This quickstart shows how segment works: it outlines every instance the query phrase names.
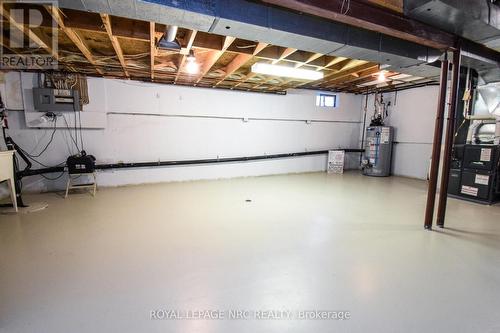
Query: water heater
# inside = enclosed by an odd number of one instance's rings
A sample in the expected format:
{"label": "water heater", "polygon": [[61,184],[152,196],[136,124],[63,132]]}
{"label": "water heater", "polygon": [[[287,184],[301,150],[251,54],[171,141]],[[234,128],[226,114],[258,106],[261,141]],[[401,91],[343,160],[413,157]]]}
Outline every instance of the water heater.
{"label": "water heater", "polygon": [[362,167],[363,167],[363,174],[369,176],[380,176],[378,177],[390,176],[391,171],[393,136],[393,127],[387,126],[371,126],[366,129],[365,153],[364,151]]}

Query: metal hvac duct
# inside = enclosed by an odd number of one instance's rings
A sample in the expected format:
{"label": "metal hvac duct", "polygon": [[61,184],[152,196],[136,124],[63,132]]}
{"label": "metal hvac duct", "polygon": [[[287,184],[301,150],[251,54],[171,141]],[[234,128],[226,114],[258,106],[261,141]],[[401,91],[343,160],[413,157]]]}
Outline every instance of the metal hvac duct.
{"label": "metal hvac duct", "polygon": [[180,50],[181,46],[180,45],[176,40],[177,30],[178,32],[178,28],[179,27],[170,25],[171,26],[167,26],[165,32],[162,37],[158,43],[158,47],[163,49],[167,49]]}
{"label": "metal hvac duct", "polygon": [[[404,9],[405,15],[476,42],[484,45],[495,50],[500,50],[500,7],[497,3],[493,3],[489,0],[404,0]],[[500,81],[499,60],[476,56],[481,52],[475,52],[475,50],[470,50],[466,44],[462,53],[462,65],[476,69],[484,83],[496,82]]]}
{"label": "metal hvac duct", "polygon": [[485,43],[492,40],[500,38],[500,7],[488,0],[404,0],[404,9],[405,15],[416,19],[455,34],[480,43]]}

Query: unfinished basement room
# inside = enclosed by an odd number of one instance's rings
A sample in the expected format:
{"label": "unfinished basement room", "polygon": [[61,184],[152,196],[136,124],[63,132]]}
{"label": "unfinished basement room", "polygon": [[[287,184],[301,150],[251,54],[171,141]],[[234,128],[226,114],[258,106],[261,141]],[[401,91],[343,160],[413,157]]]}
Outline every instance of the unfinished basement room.
{"label": "unfinished basement room", "polygon": [[500,331],[500,0],[0,0],[0,122],[0,333],[202,332],[231,333],[331,332],[488,333]]}

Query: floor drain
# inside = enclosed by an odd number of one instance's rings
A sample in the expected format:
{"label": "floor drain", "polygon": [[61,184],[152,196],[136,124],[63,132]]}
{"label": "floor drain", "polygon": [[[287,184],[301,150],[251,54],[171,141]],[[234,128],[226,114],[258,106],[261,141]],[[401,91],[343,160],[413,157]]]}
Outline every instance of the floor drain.
{"label": "floor drain", "polygon": [[246,199],[245,202],[252,202],[252,200],[250,199]]}

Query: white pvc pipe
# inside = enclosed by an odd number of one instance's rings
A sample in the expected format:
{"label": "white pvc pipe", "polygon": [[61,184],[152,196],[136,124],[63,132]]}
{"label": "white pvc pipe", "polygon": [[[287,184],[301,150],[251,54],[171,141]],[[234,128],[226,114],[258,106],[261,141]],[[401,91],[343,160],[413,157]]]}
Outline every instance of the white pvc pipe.
{"label": "white pvc pipe", "polygon": [[465,115],[465,119],[470,120],[495,120],[498,118],[493,115]]}

